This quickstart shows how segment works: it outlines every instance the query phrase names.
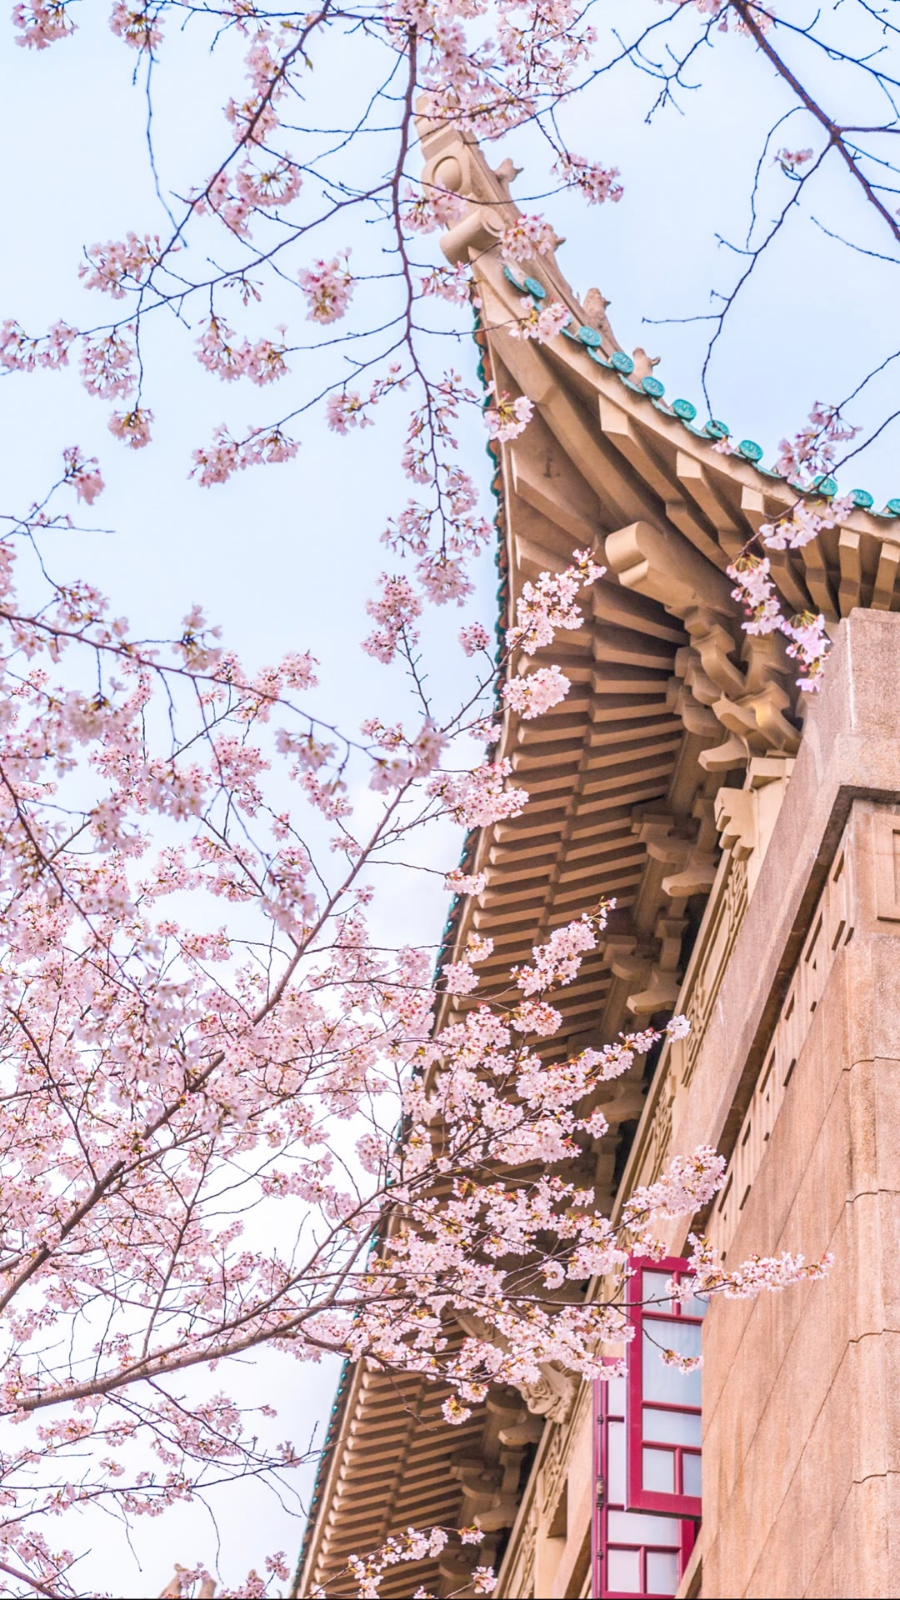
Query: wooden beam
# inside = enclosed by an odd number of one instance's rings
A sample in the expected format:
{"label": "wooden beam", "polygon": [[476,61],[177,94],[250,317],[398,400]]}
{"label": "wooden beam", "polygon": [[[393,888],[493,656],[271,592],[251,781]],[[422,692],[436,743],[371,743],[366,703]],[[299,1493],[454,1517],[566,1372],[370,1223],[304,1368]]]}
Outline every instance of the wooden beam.
{"label": "wooden beam", "polygon": [[730,619],[735,613],[731,581],[679,533],[643,522],[635,522],[608,535],[605,542],[607,560],[623,585],[657,600],[677,615],[683,615],[702,604]]}
{"label": "wooden beam", "polygon": [[800,556],[805,570],[807,587],[817,610],[821,612],[828,621],[835,622],[839,619],[840,613],[836,597],[827,570],[822,547],[818,539],[814,539],[800,549]]}
{"label": "wooden beam", "polygon": [[871,602],[872,609],[892,610],[898,567],[900,563],[900,544],[886,538],[882,542]]}
{"label": "wooden beam", "polygon": [[607,526],[615,526],[636,517],[656,516],[658,509],[655,501],[633,474],[622,471],[615,453],[588,423],[582,409],[561,386],[551,371],[543,354],[534,349],[529,341],[515,340],[506,331],[498,330],[494,337],[512,377],[522,392],[530,397],[540,392],[542,418],[600,503]]}
{"label": "wooden beam", "polygon": [[596,506],[592,509],[577,500],[587,500],[583,486],[581,494],[573,493],[573,486],[567,474],[566,479],[540,471],[538,463],[527,455],[521,446],[512,446],[510,452],[512,486],[516,494],[536,511],[570,535],[578,547],[591,547],[602,532]]}
{"label": "wooden beam", "polygon": [[638,475],[650,486],[663,502],[678,495],[677,478],[667,471],[650,446],[645,431],[637,427],[622,407],[601,391],[598,395],[598,413],[603,434]]}
{"label": "wooden beam", "polygon": [[841,617],[847,616],[852,609],[859,604],[861,588],[860,536],[855,530],[845,527],[840,529],[838,546],[841,576],[838,594]]}
{"label": "wooden beam", "polygon": [[716,564],[722,571],[746,544],[748,535],[736,520],[724,501],[705,465],[684,450],[678,450],[676,456],[676,468],[678,479],[684,489],[703,512],[717,532],[720,544]]}

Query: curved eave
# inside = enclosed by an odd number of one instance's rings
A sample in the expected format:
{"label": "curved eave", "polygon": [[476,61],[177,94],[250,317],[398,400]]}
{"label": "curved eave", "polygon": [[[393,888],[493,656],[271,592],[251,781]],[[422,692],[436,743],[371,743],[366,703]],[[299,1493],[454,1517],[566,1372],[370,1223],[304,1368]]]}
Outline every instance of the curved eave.
{"label": "curved eave", "polygon": [[[376,1551],[387,1537],[411,1526],[458,1525],[463,1496],[462,1486],[452,1474],[449,1457],[455,1451],[478,1450],[484,1429],[484,1407],[476,1408],[470,1421],[451,1431],[442,1420],[441,1407],[450,1392],[446,1386],[430,1384],[415,1375],[390,1376],[355,1367],[339,1413],[339,1438],[327,1443],[318,1499],[313,1503],[295,1593],[308,1594],[321,1586],[333,1595],[348,1594],[351,1582],[346,1573],[348,1557]],[[442,1582],[439,1561],[427,1560],[390,1569],[379,1590],[386,1600],[402,1600],[420,1586],[434,1592]]]}

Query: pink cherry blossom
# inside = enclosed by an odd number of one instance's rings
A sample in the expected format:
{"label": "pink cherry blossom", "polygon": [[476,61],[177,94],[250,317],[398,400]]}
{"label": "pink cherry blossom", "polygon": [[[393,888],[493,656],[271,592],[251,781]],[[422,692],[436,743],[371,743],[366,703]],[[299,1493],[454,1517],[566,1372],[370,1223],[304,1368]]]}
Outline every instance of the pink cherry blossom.
{"label": "pink cherry blossom", "polygon": [[149,6],[129,5],[127,0],[114,0],[110,21],[111,30],[126,43],[137,50],[154,50],[162,41],[162,29],[160,25],[158,11]]}
{"label": "pink cherry blossom", "polygon": [[562,1014],[545,1001],[526,1001],[516,1007],[511,1016],[512,1025],[519,1031],[536,1034],[543,1037],[552,1037],[562,1025]]}
{"label": "pink cherry blossom", "polygon": [[417,193],[412,187],[406,190],[406,205],[403,215],[404,227],[413,232],[428,233],[438,228],[450,229],[465,215],[468,208],[466,200],[458,194],[443,190],[433,185]]}
{"label": "pink cherry blossom", "polygon": [[502,693],[506,703],[526,720],[542,715],[559,703],[565,698],[571,685],[569,681],[556,665],[549,668],[541,668],[527,675],[510,679],[503,685]]}
{"label": "pink cherry blossom", "polygon": [[84,457],[78,447],[72,447],[64,450],[65,480],[75,488],[78,499],[90,506],[104,488],[104,483],[99,471],[98,459]]}
{"label": "pink cherry blossom", "polygon": [[433,296],[458,304],[465,304],[471,298],[473,281],[471,269],[467,263],[461,262],[452,267],[434,267],[421,279],[421,291],[424,297]]}
{"label": "pink cherry blossom", "polygon": [[466,655],[472,657],[480,651],[487,649],[490,643],[490,637],[486,629],[479,622],[465,627],[459,632],[459,640]]}
{"label": "pink cherry blossom", "polygon": [[[667,3],[683,6],[692,6],[702,14],[721,18],[719,25],[721,31],[728,32],[730,21],[738,34],[751,34],[752,30],[748,20],[731,10],[730,0],[666,0]],[[773,5],[750,0],[747,9],[748,16],[761,33],[765,33],[773,23]]]}
{"label": "pink cherry blossom", "polygon": [[421,615],[422,603],[407,579],[399,576],[390,577],[383,572],[379,578],[380,592],[378,599],[367,601],[366,611],[379,625],[378,629],[363,642],[363,648],[368,654],[385,663],[389,663],[394,657],[403,640],[410,644],[419,637],[413,623]]}
{"label": "pink cherry blossom", "polygon": [[834,465],[839,446],[857,436],[859,428],[845,423],[840,408],[817,403],[812,407],[807,425],[796,434],[793,440],[781,440],[777,470],[784,476],[799,481],[801,487],[815,487],[816,476],[829,473]]}
{"label": "pink cherry blossom", "polygon": [[800,687],[809,690],[817,690],[821,685],[821,676],[830,644],[826,629],[824,616],[820,613],[805,612],[788,619],[782,619],[781,627],[788,637],[787,654],[800,662],[805,675],[798,680]]}
{"label": "pink cherry blossom", "polygon": [[513,970],[518,986],[528,996],[540,993],[556,984],[564,985],[573,981],[579,969],[583,953],[596,946],[595,920],[599,920],[601,927],[606,918],[594,919],[585,914],[581,918],[555,930],[545,944],[533,947],[534,967]]}
{"label": "pink cherry blossom", "polygon": [[195,196],[193,203],[194,215],[204,216],[208,209],[216,215],[230,232],[239,238],[250,238],[250,219],[255,205],[243,192],[234,193],[231,187],[228,174],[220,170],[210,181],[201,195]]}
{"label": "pink cherry blossom", "polygon": [[518,437],[524,430],[533,415],[533,402],[525,396],[520,396],[513,400],[505,391],[495,397],[494,403],[485,410],[484,416],[489,436],[501,442]]}
{"label": "pink cherry blossom", "polygon": [[693,1213],[709,1201],[724,1182],[725,1160],[710,1147],[704,1146],[695,1151],[691,1157],[674,1157],[665,1175],[654,1183],[634,1190],[622,1212],[625,1222],[635,1222],[644,1217],[671,1217]]}
{"label": "pink cherry blossom", "polygon": [[288,369],[285,360],[284,328],[278,330],[282,337],[278,341],[265,337],[251,343],[248,339],[239,340],[232,329],[214,316],[209,321],[197,342],[197,358],[206,369],[229,382],[244,375],[260,387],[286,375]]}
{"label": "pink cherry blossom", "polygon": [[582,615],[575,602],[579,589],[591,584],[603,575],[605,568],[597,565],[589,551],[574,551],[575,563],[560,574],[543,574],[536,582],[526,581],[517,603],[517,623],[506,632],[507,645],[531,655],[552,642],[556,629],[575,630],[581,625]]}
{"label": "pink cherry blossom", "polygon": [[759,531],[760,537],[769,548],[775,549],[800,548],[815,539],[823,529],[834,527],[848,516],[852,506],[848,500],[840,500],[829,503],[824,501],[810,503],[804,500],[798,500],[791,510],[774,523],[761,524]]}
{"label": "pink cherry blossom", "polygon": [[525,316],[509,329],[513,337],[525,339],[533,339],[539,343],[549,343],[572,320],[570,311],[562,302],[554,301],[542,309],[529,297],[525,297],[525,303],[527,308]]}
{"label": "pink cherry blossom", "polygon": [[456,995],[465,995],[469,993],[477,986],[478,978],[468,961],[461,961],[456,963],[447,964],[442,969],[446,988],[448,993]]}
{"label": "pink cherry blossom", "polygon": [[623,186],[617,181],[620,175],[618,167],[606,167],[589,161],[584,157],[568,151],[560,155],[555,165],[556,172],[567,185],[580,191],[589,204],[600,204],[608,200],[614,203],[619,201],[624,193]]}
{"label": "pink cherry blossom", "polygon": [[319,260],[312,269],[303,269],[298,275],[300,284],[308,303],[307,319],[326,325],[340,319],[345,313],[353,292],[353,279],[346,265],[348,252],[341,257],[334,257],[329,261]]}
{"label": "pink cherry blossom", "polygon": [[290,438],[278,427],[252,433],[243,441],[234,440],[223,425],[216,430],[211,446],[194,450],[192,457],[194,463],[190,476],[197,476],[201,486],[205,487],[226,482],[233,473],[254,465],[287,462],[295,457],[300,447],[299,441]]}
{"label": "pink cherry blossom", "polygon": [[482,872],[475,874],[466,874],[460,868],[455,868],[445,876],[444,882],[446,888],[459,895],[472,895],[476,896],[482,893],[487,881],[486,874]]}
{"label": "pink cherry blossom", "polygon": [[128,397],[135,387],[136,378],[133,368],[135,348],[125,333],[114,332],[107,335],[98,335],[93,339],[86,337],[81,340],[80,366],[84,385],[88,392],[101,398]]}
{"label": "pink cherry blossom", "polygon": [[834,1262],[834,1256],[830,1253],[807,1265],[802,1255],[785,1251],[778,1257],[752,1257],[735,1268],[726,1269],[718,1254],[706,1239],[693,1234],[688,1235],[692,1250],[689,1260],[690,1276],[686,1275],[670,1288],[673,1295],[683,1299],[695,1294],[708,1295],[721,1292],[726,1299],[755,1297],[764,1289],[778,1291],[799,1282],[819,1280],[827,1274]]}
{"label": "pink cherry blossom", "polygon": [[137,449],[145,447],[150,441],[150,425],[153,420],[153,413],[148,409],[139,407],[123,413],[113,413],[109,420],[109,427],[114,436],[122,440],[132,448]]}
{"label": "pink cherry blossom", "polygon": [[265,146],[278,128],[279,120],[275,105],[278,95],[266,92],[262,95],[252,93],[242,100],[230,99],[223,108],[226,119],[231,125],[234,139],[237,144]]}
{"label": "pink cherry blossom", "polygon": [[767,634],[781,627],[782,615],[771,574],[771,566],[768,558],[750,555],[742,557],[727,569],[736,586],[732,591],[732,596],[744,604],[749,614],[744,626],[749,634]]}
{"label": "pink cherry blossom", "polygon": [[540,217],[520,215],[514,224],[505,230],[500,241],[500,250],[504,259],[511,262],[527,261],[535,257],[552,253],[556,245],[556,236],[551,226]]}
{"label": "pink cherry blossom", "polygon": [[527,801],[527,790],[506,786],[505,780],[512,771],[512,763],[507,759],[494,763],[487,763],[455,780],[444,774],[432,780],[430,787],[433,794],[441,798],[452,816],[470,828],[482,826],[520,814]]}
{"label": "pink cherry blossom", "polygon": [[283,159],[263,168],[256,167],[246,163],[239,167],[235,176],[235,185],[240,197],[248,206],[263,209],[274,209],[291,204],[298,196],[302,187],[302,174],[297,167]]}
{"label": "pink cherry blossom", "polygon": [[56,368],[67,365],[69,349],[76,338],[76,332],[61,320],[53,325],[47,335],[29,338],[17,322],[9,318],[0,327],[0,364],[6,371],[32,371],[37,367]]}
{"label": "pink cherry blossom", "polygon": [[776,592],[768,558],[749,555],[740,558],[726,570],[737,584],[731,594],[746,606],[748,614],[743,627],[749,634],[767,634],[777,630],[788,637],[787,654],[801,662],[805,674],[798,681],[801,688],[812,691],[820,688],[822,671],[830,644],[823,615],[807,612],[790,617],[785,615]]}
{"label": "pink cherry blossom", "polygon": [[23,0],[14,6],[12,14],[14,25],[19,31],[16,41],[18,45],[42,50],[75,31],[75,23],[70,17],[66,0]]}
{"label": "pink cherry blossom", "polygon": [[799,167],[809,162],[813,157],[813,148],[806,148],[790,152],[787,148],[780,148],[776,154],[775,161],[787,171],[793,173]]}
{"label": "pink cherry blossom", "polygon": [[96,288],[108,293],[117,300],[124,297],[129,279],[134,284],[140,283],[152,265],[159,260],[161,249],[159,237],[145,234],[142,240],[133,232],[129,232],[124,241],[93,245],[86,253],[88,261],[78,269],[86,288]]}
{"label": "pink cherry blossom", "polygon": [[702,1367],[703,1361],[701,1356],[688,1356],[670,1349],[659,1349],[658,1354],[659,1358],[663,1365],[674,1369],[683,1374],[687,1374]]}
{"label": "pink cherry blossom", "polygon": [[400,727],[384,729],[378,724],[370,722],[363,725],[363,731],[374,737],[379,747],[394,752],[390,759],[379,756],[375,758],[369,787],[379,792],[402,788],[417,778],[427,775],[438,765],[447,741],[445,736],[428,718],[414,740],[407,739]]}
{"label": "pink cherry blossom", "polygon": [[345,391],[341,393],[329,396],[326,405],[326,410],[328,425],[335,432],[346,434],[351,427],[371,425],[371,419],[366,416],[360,395],[354,391]]}

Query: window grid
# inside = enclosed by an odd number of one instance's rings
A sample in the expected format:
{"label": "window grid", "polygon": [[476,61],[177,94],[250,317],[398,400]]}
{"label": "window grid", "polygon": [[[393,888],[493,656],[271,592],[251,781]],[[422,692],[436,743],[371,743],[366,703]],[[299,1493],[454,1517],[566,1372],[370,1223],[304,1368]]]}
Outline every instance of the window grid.
{"label": "window grid", "polygon": [[624,1377],[595,1382],[594,1409],[594,1480],[596,1487],[592,1533],[592,1596],[597,1600],[672,1600],[694,1544],[696,1524],[691,1520],[631,1511],[626,1504],[626,1428],[627,1386]]}
{"label": "window grid", "polygon": [[701,1370],[685,1374],[661,1361],[659,1351],[669,1349],[686,1356],[699,1356],[704,1305],[693,1299],[683,1302],[666,1295],[666,1285],[670,1279],[680,1280],[687,1266],[681,1257],[655,1262],[637,1257],[629,1284],[629,1306],[636,1333],[628,1348],[627,1501],[630,1510],[699,1520],[701,1516]]}

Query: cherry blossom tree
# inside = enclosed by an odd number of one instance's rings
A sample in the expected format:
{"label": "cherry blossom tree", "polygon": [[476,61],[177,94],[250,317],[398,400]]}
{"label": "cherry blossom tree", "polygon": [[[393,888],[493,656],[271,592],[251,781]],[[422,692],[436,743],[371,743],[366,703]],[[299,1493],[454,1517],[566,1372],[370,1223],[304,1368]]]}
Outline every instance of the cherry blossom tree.
{"label": "cherry blossom tree", "polygon": [[[294,459],[310,412],[345,436],[404,405],[407,503],[384,510],[385,571],[369,603],[368,658],[406,673],[412,703],[405,721],[374,716],[352,731],[318,714],[317,663],[303,647],[266,669],[246,668],[197,606],[171,639],[139,638],[92,581],[56,578],[48,540],[103,493],[103,464],[72,444],[55,481],[5,518],[0,544],[0,950],[3,1194],[0,1277],[3,1314],[0,1593],[82,1594],[66,1526],[81,1507],[112,1507],[124,1520],[157,1515],[237,1477],[290,1474],[303,1447],[260,1443],[261,1421],[237,1400],[229,1375],[243,1354],[266,1347],[307,1363],[335,1353],[448,1383],[447,1422],[462,1421],[492,1383],[531,1383],[548,1360],[586,1377],[610,1374],[600,1349],[630,1336],[619,1298],[585,1299],[586,1280],[621,1280],[634,1251],[660,1256],[658,1219],[695,1215],[721,1184],[722,1158],[703,1148],[631,1197],[616,1227],[595,1211],[593,1190],[559,1175],[570,1156],[606,1130],[594,1090],[685,1023],[679,1018],[549,1065],[540,1050],[562,1027],[553,1000],[603,931],[608,905],[554,932],[490,1005],[477,998],[485,938],[434,971],[433,951],[372,936],[375,869],[443,820],[471,830],[520,813],[528,798],[492,751],[502,714],[542,716],[569,690],[560,667],[531,661],[580,620],[579,598],[600,574],[591,550],[525,588],[496,654],[482,620],[466,620],[458,638],[466,688],[451,704],[428,687],[426,611],[471,599],[473,565],[492,535],[457,439],[470,412],[498,443],[529,427],[531,401],[476,389],[445,361],[443,333],[471,326],[471,271],[442,263],[428,236],[459,221],[467,198],[419,183],[415,114],[487,141],[528,123],[547,141],[549,181],[603,206],[628,196],[616,151],[575,152],[561,132],[567,103],[619,68],[644,72],[658,104],[684,93],[698,59],[725,34],[766,59],[791,104],[762,147],[785,191],[775,222],[753,235],[714,323],[711,349],[750,272],[808,197],[824,164],[840,164],[893,251],[900,239],[887,146],[897,127],[888,57],[847,44],[841,7],[806,23],[757,0],[664,0],[648,19],[616,6],[615,30],[572,0],[395,0],[388,6],[325,3],[297,13],[262,0],[114,2],[109,24],[152,102],[154,65],[189,27],[237,63],[218,162],[122,239],[87,245],[79,271],[100,308],[91,324],[23,328],[11,310],[0,331],[0,363],[11,381],[76,364],[87,392],[109,406],[110,450],[153,445],[156,328],[175,317],[190,359],[223,382],[230,421],[185,448],[199,489],[219,493],[233,474]],[[821,618],[781,614],[764,552],[801,544],[842,515],[824,484],[856,438],[844,400],[817,404],[779,463],[799,499],[732,564],[750,631],[783,630],[810,686],[825,655]],[[828,1264],[786,1256],[727,1269],[695,1239],[692,1290],[740,1296],[822,1275]],[[13,9],[14,36],[25,50],[67,50],[80,21],[75,0],[24,0]],[[803,64],[840,55],[885,109],[866,127],[840,118]],[[366,68],[340,98],[341,128],[308,127],[303,109],[313,67],[338,77],[342,42],[353,39]],[[389,1565],[439,1547],[443,1530],[409,1530],[350,1574],[367,1595]],[[539,261],[557,242],[543,214],[524,211],[499,244],[509,264]],[[545,343],[565,325],[566,307],[525,302],[516,336]],[[262,1567],[227,1592],[262,1595],[290,1578],[283,1554],[260,1553]],[[294,326],[259,326],[274,284],[298,297]],[[857,2],[855,24],[891,44],[894,10]],[[484,882],[444,861],[447,892],[478,895]],[[442,993],[471,998],[438,1033],[434,1011]],[[179,1591],[208,1588],[208,1574],[179,1569]],[[259,389],[249,424],[232,397]],[[448,1339],[451,1311],[475,1331]]]}

